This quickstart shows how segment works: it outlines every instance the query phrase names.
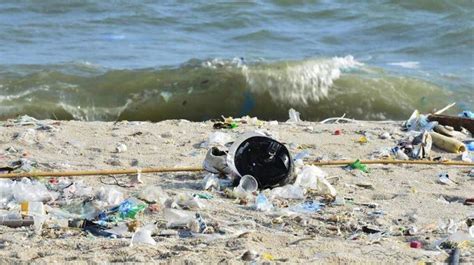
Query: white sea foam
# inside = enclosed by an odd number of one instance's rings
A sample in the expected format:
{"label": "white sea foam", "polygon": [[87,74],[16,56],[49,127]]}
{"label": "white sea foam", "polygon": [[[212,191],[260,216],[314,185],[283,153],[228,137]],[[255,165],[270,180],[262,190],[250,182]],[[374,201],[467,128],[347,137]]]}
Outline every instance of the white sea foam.
{"label": "white sea foam", "polygon": [[285,102],[293,104],[302,104],[306,105],[310,101],[316,102],[328,95],[329,91],[335,80],[341,77],[342,71],[362,66],[363,64],[357,61],[350,55],[343,57],[335,57],[331,59],[316,59],[294,62],[289,62],[267,65],[246,67],[241,68],[253,93],[269,93],[275,101]]}
{"label": "white sea foam", "polygon": [[388,63],[388,65],[398,66],[403,68],[412,69],[418,69],[420,67],[420,63],[416,61],[407,61],[405,62],[398,62]]}

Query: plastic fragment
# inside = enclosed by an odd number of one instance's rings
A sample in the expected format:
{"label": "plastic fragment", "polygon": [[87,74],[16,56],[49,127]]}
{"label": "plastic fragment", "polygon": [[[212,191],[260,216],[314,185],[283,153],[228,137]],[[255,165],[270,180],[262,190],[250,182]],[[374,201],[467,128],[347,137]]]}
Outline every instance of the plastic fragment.
{"label": "plastic fragment", "polygon": [[296,205],[289,208],[291,211],[299,213],[313,213],[321,210],[322,206],[324,206],[324,204],[322,204],[316,201],[310,200],[312,201],[306,201],[302,203]]}
{"label": "plastic fragment", "polygon": [[132,237],[130,245],[131,247],[135,244],[144,244],[155,245],[157,244],[155,240],[151,236],[155,226],[154,224],[148,224],[137,230]]}
{"label": "plastic fragment", "polygon": [[271,192],[271,198],[275,198],[294,199],[303,199],[304,197],[304,191],[301,187],[294,185],[284,185],[286,186],[274,188]]}
{"label": "plastic fragment", "polygon": [[270,253],[262,253],[261,257],[263,260],[272,261],[274,260],[273,254],[272,256]]}
{"label": "plastic fragment", "polygon": [[290,109],[289,110],[289,119],[286,121],[289,123],[297,123],[302,121],[300,117],[300,113],[295,110],[292,108]]}
{"label": "plastic fragment", "polygon": [[446,173],[441,173],[443,174],[439,174],[438,178],[438,182],[442,184],[449,185],[453,185],[454,183],[453,181],[449,179],[449,175]]}
{"label": "plastic fragment", "polygon": [[410,247],[413,248],[418,249],[422,248],[422,243],[419,241],[414,240],[410,242]]}
{"label": "plastic fragment", "polygon": [[123,200],[123,193],[113,188],[107,188],[101,187],[97,195],[98,200],[105,204],[107,206],[115,206],[120,204]]}
{"label": "plastic fragment", "polygon": [[263,212],[270,211],[273,207],[272,203],[271,203],[263,193],[260,193],[256,198],[255,203],[255,207],[257,211],[261,211]]}
{"label": "plastic fragment", "polygon": [[369,171],[367,167],[367,165],[363,164],[358,158],[356,161],[348,165],[351,169],[358,169],[366,173],[370,172]]}
{"label": "plastic fragment", "polygon": [[167,222],[167,227],[170,228],[182,227],[186,227],[190,221],[194,220],[194,214],[191,212],[182,210],[165,208],[167,209],[164,209],[164,215],[165,219]]}

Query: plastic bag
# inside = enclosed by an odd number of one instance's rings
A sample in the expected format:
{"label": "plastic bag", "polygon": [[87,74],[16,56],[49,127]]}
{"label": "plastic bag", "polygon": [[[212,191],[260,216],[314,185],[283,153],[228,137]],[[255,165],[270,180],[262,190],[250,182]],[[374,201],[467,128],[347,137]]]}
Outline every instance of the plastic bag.
{"label": "plastic bag", "polygon": [[98,193],[97,194],[97,198],[107,206],[115,206],[120,204],[123,200],[123,193],[113,188],[107,188],[101,187]]}
{"label": "plastic bag", "polygon": [[304,191],[301,187],[294,185],[284,185],[286,186],[274,188],[271,192],[271,198],[275,198],[294,199],[303,199],[304,197]]}
{"label": "plastic bag", "polygon": [[135,244],[144,244],[155,245],[157,244],[155,240],[151,237],[152,233],[155,228],[155,224],[148,224],[139,229],[132,237],[130,246],[132,247]]}

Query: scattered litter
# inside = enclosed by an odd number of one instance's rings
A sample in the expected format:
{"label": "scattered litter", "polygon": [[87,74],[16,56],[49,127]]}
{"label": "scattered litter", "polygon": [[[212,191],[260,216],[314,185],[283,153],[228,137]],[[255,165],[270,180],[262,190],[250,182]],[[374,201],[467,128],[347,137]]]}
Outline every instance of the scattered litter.
{"label": "scattered litter", "polygon": [[368,173],[369,171],[366,165],[362,163],[361,162],[358,158],[356,161],[348,165],[349,168],[352,169],[357,169],[363,172]]}
{"label": "scattered litter", "polygon": [[255,203],[255,207],[257,211],[260,211],[265,212],[270,211],[273,207],[273,205],[271,203],[263,193],[260,193],[256,198]]}
{"label": "scattered litter", "polygon": [[157,244],[155,240],[151,237],[152,233],[155,228],[155,225],[151,224],[143,226],[143,227],[138,229],[133,235],[131,240],[130,247],[131,247],[135,244],[144,244],[155,245]]}
{"label": "scattered litter", "polygon": [[290,109],[289,110],[289,120],[286,121],[289,123],[298,123],[302,121],[300,117],[300,113],[295,110],[292,108]]}
{"label": "scattered litter", "polygon": [[422,248],[422,243],[419,241],[414,240],[410,242],[410,246],[411,248],[420,249]]}
{"label": "scattered litter", "polygon": [[449,185],[454,185],[454,182],[451,180],[450,179],[448,174],[447,173],[443,173],[438,176],[438,182],[442,184]]}
{"label": "scattered litter", "polygon": [[127,151],[128,149],[126,145],[122,143],[118,143],[115,148],[115,151],[118,153],[123,153]]}
{"label": "scattered litter", "polygon": [[316,201],[310,200],[312,201],[307,201],[298,204],[289,208],[290,211],[298,213],[312,213],[320,211],[324,205]]}
{"label": "scattered litter", "polygon": [[301,187],[293,185],[285,185],[285,186],[272,189],[270,198],[296,199],[303,199],[304,197],[304,191]]}
{"label": "scattered litter", "polygon": [[465,151],[466,151],[466,146],[460,141],[454,138],[451,138],[440,134],[435,132],[430,132],[431,136],[433,140],[433,144],[437,147],[446,151],[453,153],[461,153]]}

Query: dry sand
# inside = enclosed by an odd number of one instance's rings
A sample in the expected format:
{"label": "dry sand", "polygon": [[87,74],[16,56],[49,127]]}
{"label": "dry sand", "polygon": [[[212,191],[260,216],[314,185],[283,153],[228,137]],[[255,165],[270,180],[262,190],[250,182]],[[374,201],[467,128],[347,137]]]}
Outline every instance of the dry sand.
{"label": "dry sand", "polygon": [[[262,256],[257,263],[348,264],[417,264],[424,262],[442,263],[447,261],[447,254],[432,248],[434,242],[447,236],[439,227],[439,222],[461,222],[474,213],[472,206],[463,205],[463,199],[474,195],[473,178],[468,176],[470,168],[453,166],[405,165],[371,165],[369,175],[355,171],[349,172],[340,167],[324,167],[339,195],[347,199],[344,205],[326,207],[320,212],[295,216],[277,216],[253,210],[251,205],[240,205],[233,200],[215,192],[210,192],[215,198],[205,201],[205,208],[198,210],[206,218],[235,233],[203,235],[190,238],[168,237],[158,235],[167,228],[162,212],[146,213],[138,218],[143,223],[158,222],[154,234],[157,245],[137,245],[130,247],[130,238],[114,239],[96,237],[77,230],[43,228],[42,235],[36,235],[31,228],[10,228],[0,225],[0,263],[89,263],[134,262],[186,264],[242,264],[241,255],[251,249]],[[181,120],[171,120],[157,123],[143,122],[119,122],[39,121],[55,128],[40,131],[36,125],[16,125],[6,122],[0,128],[0,167],[23,157],[38,162],[37,170],[79,170],[128,168],[137,161],[139,167],[168,167],[201,166],[207,149],[199,147],[214,130],[211,122],[192,122]],[[243,124],[232,130],[219,130],[229,134],[235,139],[239,134],[259,128],[266,130],[288,146],[293,154],[306,149],[312,154],[305,160],[326,159],[368,159],[374,157],[374,151],[395,146],[406,134],[400,130],[400,122],[360,122],[356,124],[323,124],[307,122],[296,124],[263,122],[262,126]],[[171,197],[178,194],[203,192],[201,185],[204,173],[172,173],[166,174],[144,174],[142,178],[145,183],[132,188],[113,187],[131,195],[148,186],[160,186]],[[101,187],[111,187],[100,182],[97,176],[73,178],[83,181],[97,190]],[[462,248],[461,261],[468,263],[474,263],[472,245]],[[438,174],[447,172],[457,184],[450,186],[437,183]],[[364,233],[361,229],[366,224],[386,232],[383,236]],[[365,144],[356,143],[361,131],[369,131],[374,137]],[[435,156],[459,160],[459,155],[449,154],[434,148]],[[412,236],[401,234],[400,229],[415,226],[419,232]],[[275,200],[275,204],[281,207],[302,202],[299,200]],[[423,249],[410,248],[409,241],[415,238],[423,243]],[[128,151],[115,153],[117,143],[126,144]],[[378,139],[381,132],[389,132],[394,139]],[[374,211],[382,211],[381,217],[371,217]],[[343,130],[343,135],[332,135],[337,128]],[[363,203],[376,203],[378,208],[371,208]],[[458,228],[466,231],[465,223]],[[11,146],[18,152],[8,151]],[[124,181],[128,177],[117,177]]]}

